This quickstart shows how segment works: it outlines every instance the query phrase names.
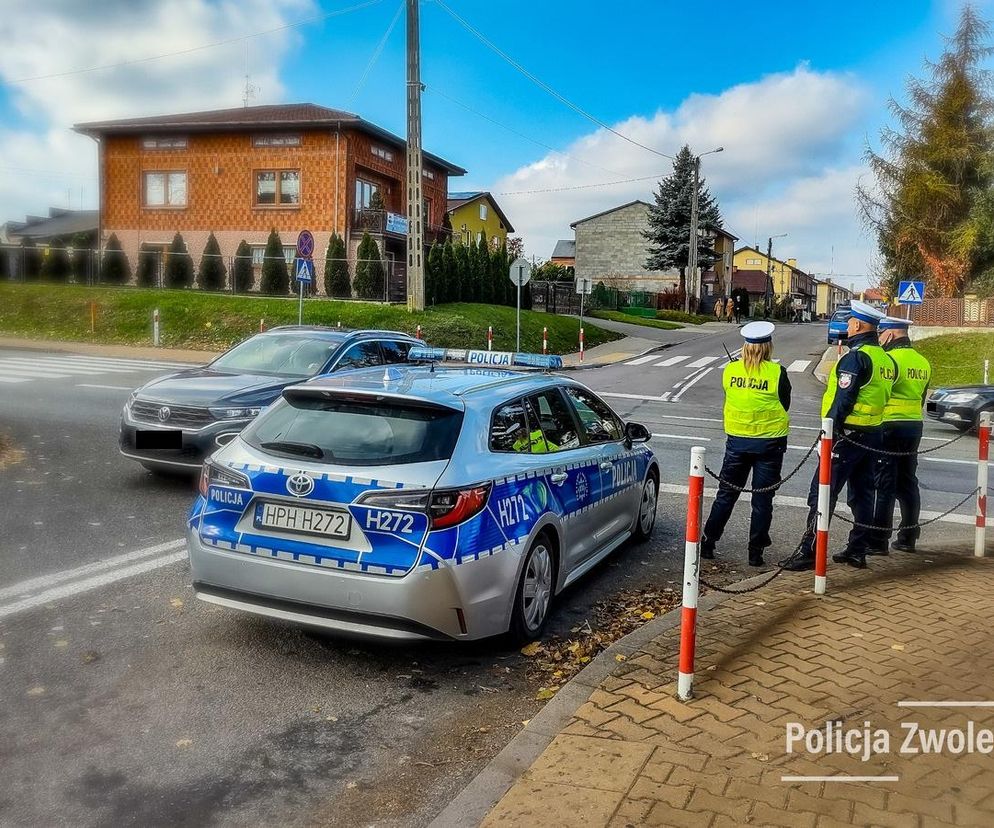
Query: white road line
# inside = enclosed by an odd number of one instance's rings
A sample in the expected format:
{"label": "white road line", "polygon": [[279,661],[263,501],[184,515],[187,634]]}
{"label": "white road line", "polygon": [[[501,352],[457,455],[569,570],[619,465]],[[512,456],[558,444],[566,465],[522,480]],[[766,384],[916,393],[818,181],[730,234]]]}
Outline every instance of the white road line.
{"label": "white road line", "polygon": [[23,366],[12,366],[0,364],[0,370],[7,375],[22,376],[29,378],[68,378],[73,375],[71,371],[57,371],[53,369],[30,368]]}
{"label": "white road line", "polygon": [[[0,604],[0,619],[100,588],[115,582],[151,571],[183,560],[186,556],[185,549],[149,558],[149,549],[161,551],[183,545],[183,540],[177,540],[115,558],[67,571],[37,578],[5,588],[0,594],[20,596],[24,594],[26,586],[32,586],[31,594],[8,603]],[[37,591],[39,583],[46,580],[51,584],[62,584]],[[138,562],[127,566],[117,567],[123,559],[133,560],[139,558]],[[80,578],[81,573],[98,573]]]}
{"label": "white road line", "polygon": [[14,359],[1,359],[0,364],[0,369],[8,368],[15,369],[44,370],[51,370],[80,375],[96,375],[108,373],[133,373],[133,369],[115,368],[102,368],[71,364],[64,361],[41,361]]}
{"label": "white road line", "polygon": [[694,362],[688,363],[687,367],[692,368],[702,368],[708,366],[719,358],[716,356],[709,356],[700,358]]}
{"label": "white road line", "polygon": [[159,368],[174,368],[178,369],[196,367],[201,367],[201,364],[185,363],[176,363],[165,361],[118,358],[91,357],[76,355],[68,355],[66,358],[74,361],[113,365],[132,366],[136,365]]}
{"label": "white road line", "polygon": [[637,358],[624,363],[627,366],[635,366],[645,364],[659,358],[658,352],[650,355]]}
{"label": "white road line", "polygon": [[663,438],[693,441],[710,441],[713,438],[697,436],[680,435],[665,433],[652,433],[651,436],[655,438]]}
{"label": "white road line", "polygon": [[787,368],[787,372],[804,372],[811,363],[811,360],[794,360]]}
{"label": "white road line", "polygon": [[706,368],[699,373],[696,377],[685,383],[678,393],[671,398],[671,401],[675,402],[680,400],[680,399],[686,391],[698,382],[705,376],[713,370],[713,368]]}
{"label": "white road line", "polygon": [[27,377],[16,377],[4,376],[0,375],[0,382],[9,383],[16,383],[27,382],[31,379]]}
{"label": "white road line", "polygon": [[654,367],[666,367],[678,364],[690,358],[690,355],[682,355],[668,358],[660,362],[655,363]]}
{"label": "white road line", "polygon": [[[648,396],[631,394],[616,392],[598,392],[599,396],[624,399],[629,399],[648,402],[665,402],[668,396]],[[686,418],[689,419],[697,419],[695,418]]]}
{"label": "white road line", "polygon": [[97,389],[116,390],[129,391],[133,390],[133,386],[121,386],[111,385],[95,384],[77,383],[75,387]]}

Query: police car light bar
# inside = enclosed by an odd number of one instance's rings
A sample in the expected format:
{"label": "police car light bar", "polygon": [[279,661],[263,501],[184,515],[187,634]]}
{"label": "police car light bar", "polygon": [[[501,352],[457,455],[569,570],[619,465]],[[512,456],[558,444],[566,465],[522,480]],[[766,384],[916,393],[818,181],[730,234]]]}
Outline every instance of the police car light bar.
{"label": "police car light bar", "polygon": [[492,367],[527,367],[549,369],[561,369],[563,364],[562,359],[559,355],[549,355],[464,349],[452,349],[415,346],[410,349],[408,356],[409,361],[426,362],[438,362],[447,361],[462,362],[472,365]]}

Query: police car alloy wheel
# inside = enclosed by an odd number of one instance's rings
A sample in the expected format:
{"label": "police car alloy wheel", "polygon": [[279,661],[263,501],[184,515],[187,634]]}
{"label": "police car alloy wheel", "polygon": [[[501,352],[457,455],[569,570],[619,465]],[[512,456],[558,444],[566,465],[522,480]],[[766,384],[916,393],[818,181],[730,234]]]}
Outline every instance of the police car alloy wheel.
{"label": "police car alloy wheel", "polygon": [[655,526],[658,500],[658,489],[656,480],[654,475],[650,474],[647,478],[643,487],[634,535],[637,540],[645,540],[651,537]]}
{"label": "police car alloy wheel", "polygon": [[529,552],[523,570],[516,596],[511,630],[516,639],[523,640],[531,640],[539,637],[547,619],[554,586],[554,568],[553,555],[545,536],[541,536],[535,540]]}

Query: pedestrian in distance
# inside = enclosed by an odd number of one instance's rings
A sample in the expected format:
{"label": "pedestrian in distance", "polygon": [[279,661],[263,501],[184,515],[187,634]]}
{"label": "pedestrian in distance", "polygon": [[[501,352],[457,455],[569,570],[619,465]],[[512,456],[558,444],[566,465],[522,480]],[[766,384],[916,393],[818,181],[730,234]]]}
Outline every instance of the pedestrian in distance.
{"label": "pedestrian in distance", "polygon": [[724,368],[722,383],[724,394],[724,425],[727,437],[718,492],[705,525],[701,542],[702,558],[714,558],[716,545],[723,533],[740,493],[751,475],[753,490],[752,499],[748,551],[749,566],[764,565],[763,552],[772,542],[769,534],[775,489],[779,483],[783,460],[787,445],[791,386],[785,367],[772,361],[774,324],[768,322],[752,322],[739,331],[745,340],[740,360],[730,361]]}
{"label": "pedestrian in distance", "polygon": [[719,297],[715,303],[714,310],[714,314],[716,318],[716,321],[721,321],[725,305],[723,299]]}
{"label": "pedestrian in distance", "polygon": [[920,533],[920,494],[917,476],[918,453],[923,431],[922,409],[928,392],[932,371],[929,361],[914,349],[908,334],[911,321],[887,316],[878,326],[880,344],[897,366],[897,378],[883,414],[883,441],[888,451],[897,452],[898,456],[882,456],[877,470],[874,526],[889,528],[876,531],[875,541],[867,553],[877,555],[888,555],[895,501],[900,505],[901,521],[895,542],[889,548],[897,551],[914,552]]}
{"label": "pedestrian in distance", "polygon": [[[852,300],[847,331],[848,352],[831,368],[822,402],[821,417],[833,419],[830,513],[834,511],[841,488],[848,484],[848,500],[855,519],[844,551],[833,555],[833,561],[861,568],[866,567],[865,556],[875,541],[872,530],[876,497],[875,478],[883,443],[883,414],[892,392],[897,373],[895,362],[879,345],[877,327],[885,315],[865,302]],[[814,569],[814,532],[818,509],[819,472],[816,467],[809,492],[807,526],[798,552],[782,563],[784,570],[799,571]]]}
{"label": "pedestrian in distance", "polygon": [[729,297],[725,304],[725,314],[729,322],[732,322],[734,315],[734,301]]}

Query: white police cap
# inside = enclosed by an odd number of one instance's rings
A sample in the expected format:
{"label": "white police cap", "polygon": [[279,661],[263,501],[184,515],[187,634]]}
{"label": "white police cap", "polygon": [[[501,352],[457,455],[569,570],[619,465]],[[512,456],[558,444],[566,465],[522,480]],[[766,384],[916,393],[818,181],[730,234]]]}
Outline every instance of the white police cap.
{"label": "white police cap", "polygon": [[852,300],[850,306],[850,315],[860,320],[876,326],[885,318],[885,314],[867,303],[857,300]]}
{"label": "white police cap", "polygon": [[756,321],[744,325],[740,330],[741,335],[748,343],[757,344],[770,342],[775,329],[775,325],[767,321]]}
{"label": "white police cap", "polygon": [[878,330],[902,330],[906,331],[912,324],[911,320],[888,316],[881,320],[878,326]]}

